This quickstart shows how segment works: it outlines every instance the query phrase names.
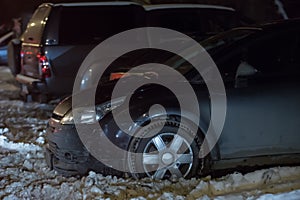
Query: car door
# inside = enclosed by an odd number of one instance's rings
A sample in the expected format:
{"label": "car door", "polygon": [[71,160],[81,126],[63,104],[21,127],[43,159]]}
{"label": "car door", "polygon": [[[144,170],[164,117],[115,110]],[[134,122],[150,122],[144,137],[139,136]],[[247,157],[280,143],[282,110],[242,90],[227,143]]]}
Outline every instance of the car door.
{"label": "car door", "polygon": [[227,87],[227,98],[228,102],[227,113],[225,124],[219,143],[219,145],[222,159],[268,155],[292,153],[300,153],[300,75],[299,54],[300,50],[299,45],[299,30],[293,30],[285,31],[279,30],[260,34],[248,41],[244,47],[244,55],[240,58],[236,58],[253,67],[257,72],[241,77],[236,74],[236,79],[235,86]]}

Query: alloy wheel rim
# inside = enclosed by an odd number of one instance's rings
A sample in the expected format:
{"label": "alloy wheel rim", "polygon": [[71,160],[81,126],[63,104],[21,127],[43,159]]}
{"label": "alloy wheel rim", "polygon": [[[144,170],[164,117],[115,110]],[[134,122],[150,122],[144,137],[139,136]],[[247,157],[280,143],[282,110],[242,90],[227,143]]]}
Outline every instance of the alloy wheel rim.
{"label": "alloy wheel rim", "polygon": [[143,168],[148,177],[151,177],[155,179],[159,179],[170,178],[174,177],[177,178],[186,177],[192,169],[193,163],[193,152],[191,147],[187,140],[181,136],[177,134],[171,133],[161,133],[151,139],[146,145],[143,152],[142,159]]}

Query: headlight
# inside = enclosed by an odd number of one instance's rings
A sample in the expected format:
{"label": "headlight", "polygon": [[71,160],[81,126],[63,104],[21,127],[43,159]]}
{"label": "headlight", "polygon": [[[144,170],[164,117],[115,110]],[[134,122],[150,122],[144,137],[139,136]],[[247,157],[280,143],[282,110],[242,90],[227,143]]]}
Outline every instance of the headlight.
{"label": "headlight", "polygon": [[79,107],[74,109],[66,114],[61,121],[61,124],[75,124],[73,123],[82,124],[90,124],[95,123],[100,120],[108,113],[119,106],[124,102],[125,98],[126,97],[122,97],[120,98],[114,99],[111,101],[109,101],[99,105],[96,105],[94,110],[94,107]]}

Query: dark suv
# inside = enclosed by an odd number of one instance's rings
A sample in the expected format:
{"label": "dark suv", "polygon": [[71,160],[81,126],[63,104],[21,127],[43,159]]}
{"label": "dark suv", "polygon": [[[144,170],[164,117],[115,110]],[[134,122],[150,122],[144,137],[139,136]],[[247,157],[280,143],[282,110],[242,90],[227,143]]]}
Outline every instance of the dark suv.
{"label": "dark suv", "polygon": [[156,26],[174,29],[182,32],[194,37],[202,38],[207,37],[207,33],[214,33],[225,30],[237,25],[235,10],[230,8],[217,6],[204,6],[193,4],[180,4],[145,6],[130,2],[105,2],[100,3],[79,3],[57,4],[42,4],[36,11],[28,24],[27,28],[22,37],[21,60],[21,72],[16,77],[18,81],[22,84],[22,94],[26,97],[29,93],[34,100],[45,101],[54,97],[61,97],[71,93],[75,77],[80,66],[86,55],[98,44],[109,37],[123,31],[143,26]]}
{"label": "dark suv", "polygon": [[107,38],[113,35],[128,29],[139,27],[143,25],[143,18],[138,17],[143,14],[143,8],[139,4],[128,2],[104,2],[100,3],[80,3],[58,4],[43,4],[36,10],[28,24],[27,28],[22,37],[21,62],[21,73],[16,76],[17,80],[23,85],[22,92],[25,95],[30,94],[38,100],[46,100],[48,96],[60,96],[71,93],[74,80],[78,69],[87,54],[98,44]]}

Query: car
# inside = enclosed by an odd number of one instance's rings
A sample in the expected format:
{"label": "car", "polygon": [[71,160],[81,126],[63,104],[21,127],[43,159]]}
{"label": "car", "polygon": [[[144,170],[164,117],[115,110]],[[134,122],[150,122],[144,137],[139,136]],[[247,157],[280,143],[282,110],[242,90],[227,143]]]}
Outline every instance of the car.
{"label": "car", "polygon": [[[185,115],[179,105],[177,96],[165,87],[149,83],[138,88],[133,93],[123,90],[112,99],[112,92],[117,84],[128,85],[133,77],[129,76],[122,79],[99,84],[95,98],[96,110],[89,107],[83,102],[77,105],[75,99],[89,94],[89,88],[65,99],[54,110],[46,132],[46,159],[49,167],[65,175],[85,174],[90,170],[106,174],[124,176],[122,172],[102,162],[110,159],[128,169],[129,174],[136,178],[147,177],[158,179],[202,176],[216,170],[234,168],[239,166],[250,167],[270,165],[283,165],[299,163],[300,149],[300,135],[298,131],[300,127],[300,78],[300,55],[300,20],[289,20],[281,22],[276,22],[253,27],[243,27],[234,29],[209,38],[201,43],[216,63],[225,86],[227,106],[225,122],[220,136],[215,146],[211,146],[211,151],[204,157],[198,157],[201,153],[200,149],[209,128],[212,113],[211,106],[211,96],[202,77],[189,62],[177,56],[165,62],[171,67],[184,75],[196,93],[198,105],[190,104],[190,115]],[[84,128],[86,136],[96,140],[96,135],[105,136],[115,145],[127,153],[121,154],[116,154],[104,145],[96,146],[101,156],[101,162],[88,150],[89,146],[78,133],[78,127],[75,122]],[[128,125],[128,134],[116,121],[116,116],[121,116],[129,110],[132,120],[122,122]],[[195,124],[191,117],[197,106],[201,106],[201,114],[199,122]],[[183,89],[179,96],[186,99],[191,97]],[[157,104],[163,105],[164,109],[153,109],[149,111],[152,106]],[[173,85],[180,87],[181,81],[174,81]],[[137,80],[143,82],[145,76],[139,76]],[[130,157],[131,153],[140,153],[135,157]],[[190,132],[195,125],[197,132]],[[167,74],[158,74],[158,76],[168,77]],[[183,134],[176,133],[180,127]],[[217,100],[217,109],[222,104]],[[192,45],[190,52],[195,52]],[[97,130],[98,124],[103,129]],[[141,168],[143,172],[136,173]],[[126,101],[129,106],[124,107]]]}
{"label": "car", "polygon": [[[231,28],[240,26],[243,24],[248,24],[248,21],[237,13],[235,9],[229,7],[212,5],[176,3],[178,4],[157,4],[143,5],[145,12],[145,22],[148,27],[160,27],[178,31],[187,35],[197,41],[200,41],[213,35],[220,32],[231,29]],[[154,52],[150,53],[146,52],[139,52],[137,59],[123,59],[111,66],[110,74],[107,74],[105,80],[109,79],[109,77],[113,78],[122,77],[123,71],[126,70],[126,66],[139,65],[142,60],[152,60],[152,62],[162,62],[163,59],[167,59],[167,55],[155,54]],[[84,82],[83,80],[81,87],[83,89],[87,88],[93,85],[95,80],[91,79],[93,75],[89,70],[82,75]],[[94,65],[92,71],[101,66],[103,64],[99,63],[99,65]],[[128,58],[135,55],[127,55]]]}
{"label": "car", "polygon": [[13,31],[9,32],[0,37],[0,65],[7,65],[8,59],[7,51],[8,47],[8,45],[9,41],[13,39],[14,35]]}
{"label": "car", "polygon": [[[74,81],[79,68],[85,57],[95,46],[111,36],[123,31],[135,28],[147,26],[160,26],[170,28],[171,23],[167,24],[168,19],[162,21],[159,16],[165,12],[172,13],[167,16],[173,18],[172,25],[177,19],[176,13],[181,12],[180,17],[187,20],[183,23],[183,20],[180,26],[186,25],[197,20],[190,19],[196,17],[207,18],[213,27],[219,26],[230,27],[236,22],[235,18],[236,14],[232,8],[213,6],[202,6],[193,4],[145,6],[131,2],[103,2],[101,3],[76,3],[54,4],[43,4],[36,10],[29,23],[21,39],[21,69],[16,68],[17,75],[16,76],[17,81],[21,83],[22,87],[21,95],[26,99],[31,96],[34,101],[46,102],[51,99],[60,98],[71,94]],[[190,25],[185,29],[181,29],[178,31],[192,32],[194,37],[197,31],[197,35],[202,38],[205,32],[214,32],[218,30],[203,24],[199,33],[199,27]],[[12,59],[13,63],[19,63],[19,58]],[[124,59],[124,65],[131,60]],[[11,45],[16,47],[17,52],[19,48],[18,45]],[[211,15],[218,15],[218,17],[211,18]],[[188,11],[190,16],[186,16]],[[164,24],[160,23],[161,20]]]}
{"label": "car", "polygon": [[114,34],[133,28],[141,26],[143,19],[137,18],[144,9],[139,4],[131,2],[95,2],[93,3],[59,3],[57,4],[45,3],[39,6],[30,20],[25,31],[22,36],[21,53],[21,72],[16,75],[16,79],[22,84],[22,96],[26,97],[31,94],[33,100],[45,102],[50,99],[60,97],[71,93],[73,84],[77,71],[85,57],[97,44]]}
{"label": "car", "polygon": [[11,38],[7,40],[6,44],[7,58],[6,64],[9,68],[11,72],[14,76],[20,72],[21,65],[20,64],[20,53],[22,38],[20,38],[22,31],[22,19],[20,18],[13,18],[9,30],[10,30]]}

